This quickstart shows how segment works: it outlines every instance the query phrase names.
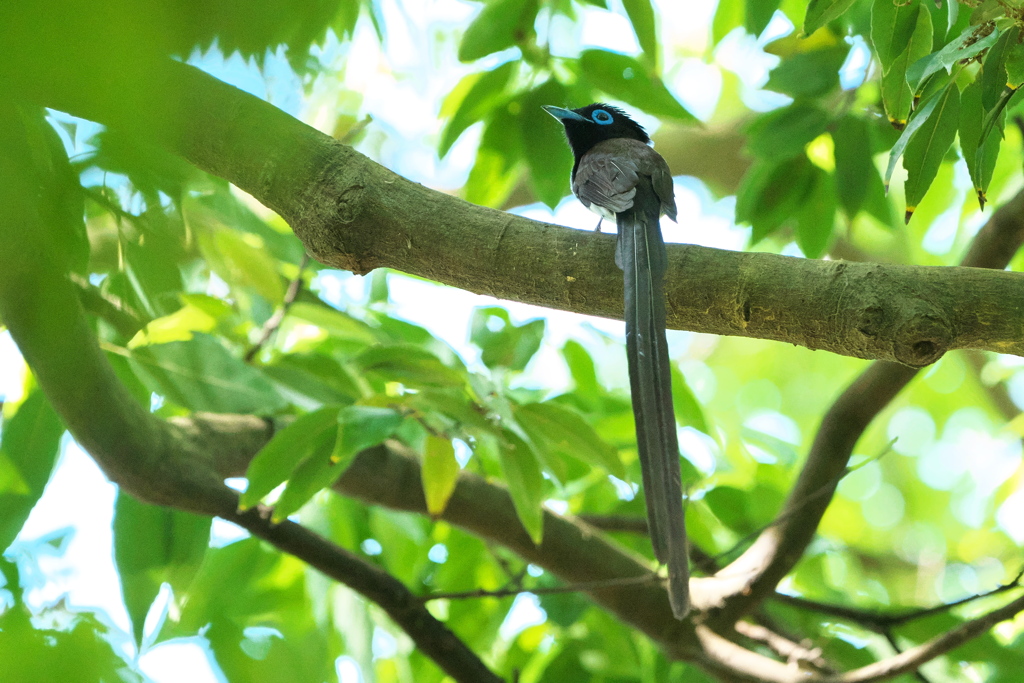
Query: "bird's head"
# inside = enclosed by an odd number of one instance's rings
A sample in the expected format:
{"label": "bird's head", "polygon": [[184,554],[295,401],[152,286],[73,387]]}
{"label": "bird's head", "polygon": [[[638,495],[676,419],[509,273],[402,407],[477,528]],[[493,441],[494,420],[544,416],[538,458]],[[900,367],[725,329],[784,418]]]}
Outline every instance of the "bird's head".
{"label": "bird's head", "polygon": [[651,140],[641,125],[634,121],[624,112],[616,107],[602,103],[596,103],[577,109],[566,109],[548,105],[542,108],[562,123],[570,146],[577,160],[599,142],[609,139],[618,138],[635,139],[647,145]]}

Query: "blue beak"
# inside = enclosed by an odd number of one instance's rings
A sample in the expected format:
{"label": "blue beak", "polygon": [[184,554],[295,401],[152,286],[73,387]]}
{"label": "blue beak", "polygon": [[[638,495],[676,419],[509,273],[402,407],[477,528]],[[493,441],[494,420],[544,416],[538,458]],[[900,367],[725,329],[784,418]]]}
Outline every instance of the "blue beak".
{"label": "blue beak", "polygon": [[571,110],[549,105],[543,105],[542,107],[544,110],[555,118],[561,121],[571,120],[580,121],[588,121],[583,116]]}

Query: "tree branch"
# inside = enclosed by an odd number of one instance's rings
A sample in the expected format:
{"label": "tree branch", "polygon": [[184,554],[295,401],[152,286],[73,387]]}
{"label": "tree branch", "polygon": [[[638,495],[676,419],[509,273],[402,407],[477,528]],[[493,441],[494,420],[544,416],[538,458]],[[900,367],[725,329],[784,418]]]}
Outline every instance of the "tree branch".
{"label": "tree branch", "polygon": [[794,642],[779,635],[764,626],[744,621],[738,621],[735,626],[737,633],[755,642],[765,645],[789,663],[810,666],[819,671],[831,673],[831,668],[822,656],[821,648],[814,648]]}
{"label": "tree branch", "polygon": [[731,642],[705,626],[700,626],[695,630],[706,657],[705,666],[710,670],[720,669],[734,676],[740,676],[747,680],[771,683],[872,683],[889,679],[904,673],[911,673],[932,659],[947,653],[983,633],[999,622],[1009,619],[1024,610],[1024,595],[1004,606],[961,625],[922,644],[880,661],[842,674],[832,675],[814,674],[770,660],[771,666],[751,658],[752,653]]}
{"label": "tree branch", "polygon": [[[886,639],[895,653],[900,655],[902,651],[894,635],[891,630],[885,632],[883,635]],[[914,670],[912,674],[919,683],[931,683],[920,670]]]}
{"label": "tree branch", "polygon": [[327,576],[346,585],[381,607],[414,641],[418,649],[428,656],[455,680],[468,683],[501,683],[502,679],[488,669],[478,657],[445,625],[433,617],[418,598],[400,581],[390,574],[305,528],[287,520],[279,524],[270,523],[270,509],[261,506],[244,512],[236,512],[224,518],[239,525],[283,551],[301,559]]}
{"label": "tree branch", "polygon": [[[721,596],[726,605],[714,616],[714,622],[724,626],[732,623],[773,592],[776,585],[793,568],[814,536],[821,518],[828,506],[857,441],[873,419],[916,375],[917,369],[888,362],[876,362],[869,366],[832,405],[824,417],[799,478],[778,516],[779,523],[765,530],[746,552],[715,576],[732,582],[731,593]],[[963,264],[970,267],[1004,268],[1024,240],[1024,190],[998,210],[976,236]],[[823,488],[828,495],[820,495]]]}
{"label": "tree branch", "polygon": [[897,614],[890,614],[819,602],[800,597],[778,593],[772,598],[777,602],[843,619],[857,624],[881,634],[885,634],[894,628],[910,622],[946,612],[960,606],[971,602],[990,597],[1021,587],[1021,581],[1024,577],[1023,567],[1012,580],[988,591],[964,597],[950,603],[945,603],[928,608],[916,609]]}
{"label": "tree branch", "polygon": [[[182,64],[141,58],[125,69],[88,71],[96,65],[40,59],[44,73],[0,65],[0,79],[43,104],[96,120],[161,144],[203,169],[230,180],[281,214],[320,261],[360,273],[386,265],[481,293],[608,317],[620,315],[621,281],[610,267],[614,240],[609,236],[574,231],[476,207],[407,181],[257,99]],[[669,317],[671,326],[699,331],[774,339],[858,357],[888,359],[918,366],[934,361],[950,348],[981,348],[1024,354],[1019,332],[1024,314],[1008,303],[1024,295],[1024,276],[964,269],[824,262],[675,245],[670,250]],[[61,273],[46,261],[50,255],[28,235],[43,233],[29,200],[35,195],[8,162],[0,163],[4,226],[0,224],[0,312],[68,428],[116,482],[149,501],[232,518],[236,500],[211,471],[198,468],[188,437],[135,404],[107,366]],[[595,588],[594,598],[662,642],[673,656],[695,661],[729,679],[869,681],[917,667],[921,653],[935,657],[989,627],[1016,603],[901,655],[834,679],[795,678],[791,668],[735,645],[710,629],[672,621],[662,588]],[[444,517],[489,538],[498,538],[528,559],[541,557],[555,574],[593,581],[646,574],[645,563],[593,535],[589,530],[546,512],[544,544],[535,547],[519,523],[506,491],[468,475],[462,477]],[[752,608],[793,565],[818,524],[806,508],[760,538],[748,552],[713,579],[694,579],[696,587],[730,583],[732,597],[747,588],[750,594],[730,601],[716,618]],[[358,457],[339,485],[396,508],[422,509],[418,470],[408,458],[399,461],[407,480],[396,486],[390,449],[380,448]],[[829,471],[844,467],[849,454],[833,448],[811,456],[787,506],[830,481]],[[847,412],[866,426],[875,413],[859,403],[855,385],[845,394]],[[861,433],[836,422],[831,428],[840,447]],[[305,553],[311,543],[291,535],[277,540]],[[453,667],[452,653],[438,653],[428,638],[423,649]],[[580,546],[598,562],[581,567]],[[271,530],[248,518],[241,521],[271,536]],[[859,392],[885,396],[868,381]],[[1020,232],[1020,197],[1011,218]],[[397,490],[419,494],[395,501]],[[91,91],[101,75],[104,89]],[[470,662],[476,658],[456,641]],[[436,625],[427,612],[423,624]]]}
{"label": "tree branch", "polygon": [[264,324],[261,330],[260,337],[253,346],[248,349],[243,358],[247,362],[251,362],[258,352],[263,348],[280,326],[300,293],[303,280],[303,273],[309,262],[309,254],[304,254],[295,277],[289,284],[281,304]]}
{"label": "tree branch", "polygon": [[[145,78],[103,73],[120,96],[98,98],[83,89],[97,74],[18,75],[17,85],[37,102],[110,125],[159,143],[206,171],[231,181],[283,216],[312,255],[323,263],[359,273],[386,266],[475,292],[565,310],[613,318],[621,317],[622,279],[612,267],[615,236],[568,229],[479,207],[408,181],[262,101],[189,66],[169,61],[154,64]],[[927,365],[952,348],[980,348],[1024,355],[1024,342],[1017,333],[1024,322],[1024,312],[1006,303],[1024,298],[1024,274],[959,269],[807,260],[762,253],[738,253],[687,245],[671,245],[666,285],[669,326],[679,329],[777,340],[856,357],[890,360],[914,366]]]}
{"label": "tree branch", "polygon": [[890,658],[854,670],[841,675],[822,679],[822,683],[871,683],[888,679],[901,674],[912,672],[933,659],[949,652],[990,629],[999,622],[1012,618],[1024,609],[1024,595],[1002,607],[969,621],[920,645],[906,650]]}
{"label": "tree branch", "polygon": [[[257,512],[237,513],[238,496],[208,464],[211,445],[198,439],[204,429],[187,429],[159,419],[140,406],[116,377],[91,331],[74,287],[53,261],[47,228],[41,220],[40,193],[27,134],[13,105],[0,101],[0,211],[0,315],[49,400],[75,439],[123,490],[144,501],[223,518],[235,522],[349,586],[382,607],[428,656],[453,678],[466,683],[499,682],[474,653],[442,624],[398,580],[299,526],[290,523],[273,526]],[[252,435],[238,439],[250,448],[258,438],[270,437],[266,423],[246,415],[243,429],[233,429],[236,437],[248,428]],[[205,431],[209,434],[212,425],[229,426],[225,420],[212,420]],[[237,446],[227,450],[237,457]]]}

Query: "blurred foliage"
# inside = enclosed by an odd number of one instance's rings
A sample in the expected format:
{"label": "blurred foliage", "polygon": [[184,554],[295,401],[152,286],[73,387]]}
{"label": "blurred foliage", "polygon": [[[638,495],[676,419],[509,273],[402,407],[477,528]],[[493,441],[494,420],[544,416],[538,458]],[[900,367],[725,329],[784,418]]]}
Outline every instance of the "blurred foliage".
{"label": "blurred foliage", "polygon": [[[397,576],[416,593],[558,585],[551,575],[452,526],[323,493],[360,450],[398,439],[422,456],[424,495],[433,514],[444,510],[457,472],[467,469],[508,486],[524,527],[540,541],[542,502],[571,513],[643,517],[635,439],[620,344],[591,328],[554,348],[543,319],[523,320],[501,306],[483,305],[472,313],[467,347],[458,350],[399,315],[389,287],[407,277],[378,271],[361,289],[351,277],[303,264],[303,248],[282,221],[227,185],[153,146],[81,120],[25,107],[21,114],[35,154],[31,173],[51,211],[53,258],[74,275],[111,363],[138,400],[164,418],[199,411],[252,413],[288,422],[252,461],[241,503],[271,502],[276,520],[292,516]],[[431,143],[443,158],[474,130],[479,137],[461,195],[477,203],[501,207],[521,187],[552,208],[566,198],[572,160],[558,127],[539,107],[611,99],[665,129],[731,126],[745,131],[747,172],[735,193],[735,216],[760,250],[951,266],[980,222],[986,197],[1003,198],[1020,184],[1020,138],[1013,126],[1024,76],[1020,16],[1009,4],[871,0],[720,0],[702,49],[663,40],[650,0],[489,0],[461,25],[438,29],[431,46],[463,69],[442,103]],[[882,611],[948,601],[998,586],[1022,565],[1021,429],[999,392],[1019,386],[1019,363],[951,354],[914,381],[868,430],[815,541],[782,589],[814,599]],[[253,538],[211,548],[209,521],[120,498],[114,521],[115,557],[136,647],[143,652],[181,637],[201,641],[231,683],[336,680],[335,658],[350,656],[368,681],[441,681],[443,677],[376,608]],[[865,365],[861,361],[755,340],[678,335],[673,385],[689,492],[688,523],[694,543],[711,556],[732,557],[777,514],[826,407]],[[49,4],[11,3],[0,10],[0,25],[24,27],[26,45],[13,60],[67,60],[58,43],[96,30],[87,58],[112,59],[136,49],[183,57],[212,47],[263,64],[282,49],[305,91],[346,87],[318,47],[333,40],[352,48],[360,25],[379,41],[390,35],[381,2],[151,2],[67,3],[60,23]],[[511,635],[500,632],[514,599],[438,600],[433,611],[501,673],[524,681],[704,681],[703,673],[665,658],[651,643],[571,592],[538,598],[547,619]],[[143,681],[97,616],[25,599],[22,574],[5,561],[0,623],[5,680]],[[57,457],[63,427],[44,397],[29,384],[24,400],[4,403],[0,451],[0,547],[10,546],[39,496]],[[769,602],[769,614],[845,669],[892,653],[883,637],[864,628]],[[931,665],[929,681],[1014,680],[1024,660],[1018,624],[990,633]],[[593,13],[616,14],[634,30],[635,55],[584,44],[562,52],[556,34]],[[717,108],[702,125],[677,95],[678,62],[703,59],[726,75]],[[742,85],[714,56],[739,41],[774,64],[762,83]],[[980,611],[973,603],[955,612],[893,629],[900,646],[910,647]],[[253,347],[296,277],[303,287],[269,344]],[[331,131],[357,131],[364,99],[341,96]],[[390,129],[371,123],[360,148],[373,156]],[[650,559],[648,540],[618,531],[614,540]],[[36,25],[56,28],[44,42],[28,42]],[[9,552],[25,568],[32,559],[16,543]]]}

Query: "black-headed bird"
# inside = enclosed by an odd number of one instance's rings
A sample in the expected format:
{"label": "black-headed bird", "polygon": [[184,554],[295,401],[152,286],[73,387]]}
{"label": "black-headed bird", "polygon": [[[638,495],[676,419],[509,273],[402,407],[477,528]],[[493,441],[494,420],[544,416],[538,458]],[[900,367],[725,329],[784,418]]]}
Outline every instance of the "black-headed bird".
{"label": "black-headed bird", "polygon": [[624,273],[624,300],[628,367],[650,534],[656,558],[668,567],[669,599],[675,617],[682,620],[689,610],[689,574],[677,434],[672,399],[670,365],[665,329],[666,315],[663,280],[668,260],[659,222],[662,215],[677,219],[672,177],[666,161],[649,145],[650,139],[644,129],[617,107],[596,103],[574,110],[545,105],[544,109],[562,123],[575,160],[571,176],[572,192],[586,207],[604,218],[615,219],[618,229],[615,262]]}

